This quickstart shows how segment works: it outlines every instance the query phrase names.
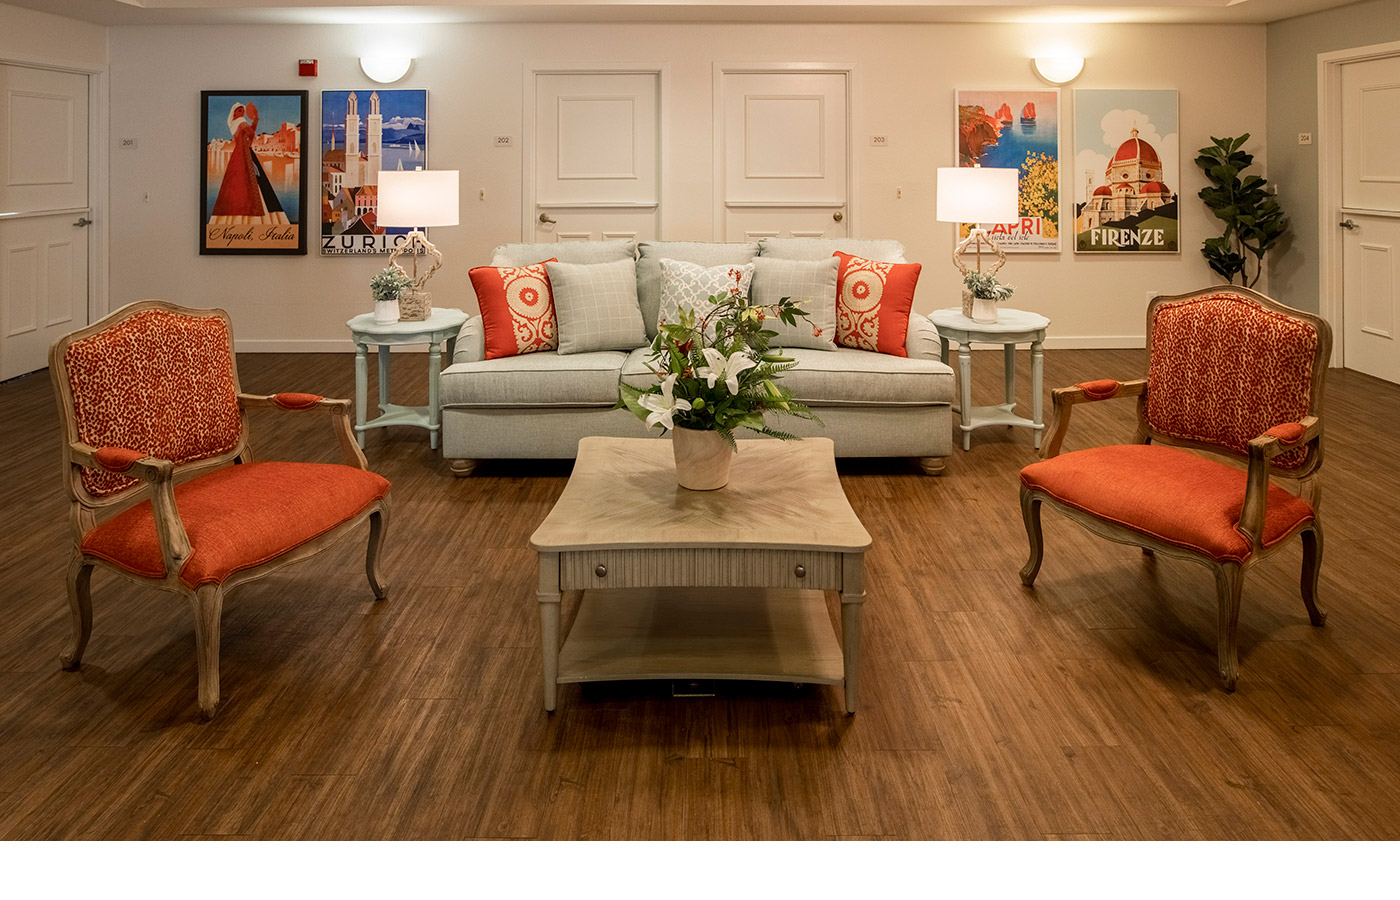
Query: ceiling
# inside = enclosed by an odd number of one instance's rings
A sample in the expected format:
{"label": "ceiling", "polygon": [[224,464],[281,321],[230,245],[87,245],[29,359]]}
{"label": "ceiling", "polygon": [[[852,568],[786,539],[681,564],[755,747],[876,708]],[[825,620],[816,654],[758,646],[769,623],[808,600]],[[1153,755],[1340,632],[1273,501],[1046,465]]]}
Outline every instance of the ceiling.
{"label": "ceiling", "polygon": [[1346,5],[1356,0],[1082,0],[1058,6],[1011,0],[876,0],[870,2],[827,0],[475,0],[410,0],[401,3],[390,0],[0,0],[4,3],[105,25],[204,24],[307,24],[503,22],[984,22],[1080,22],[1084,23],[1259,24]]}

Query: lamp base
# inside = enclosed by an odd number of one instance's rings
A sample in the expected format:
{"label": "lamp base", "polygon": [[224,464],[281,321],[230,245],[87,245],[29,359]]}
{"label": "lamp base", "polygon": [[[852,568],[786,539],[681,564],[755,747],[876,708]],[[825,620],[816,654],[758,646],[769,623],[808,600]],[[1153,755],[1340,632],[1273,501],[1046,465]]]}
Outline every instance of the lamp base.
{"label": "lamp base", "polygon": [[432,305],[430,292],[415,290],[408,290],[401,295],[399,301],[399,317],[401,321],[425,321],[431,313]]}

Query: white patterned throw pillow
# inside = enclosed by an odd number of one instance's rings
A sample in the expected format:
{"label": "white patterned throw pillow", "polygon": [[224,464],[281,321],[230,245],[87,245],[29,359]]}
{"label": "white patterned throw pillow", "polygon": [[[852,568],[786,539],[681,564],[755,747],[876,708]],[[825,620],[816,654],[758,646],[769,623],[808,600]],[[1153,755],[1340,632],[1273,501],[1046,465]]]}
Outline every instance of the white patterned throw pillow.
{"label": "white patterned throw pillow", "polygon": [[658,327],[667,322],[676,323],[681,307],[691,309],[698,317],[706,314],[714,307],[708,299],[713,295],[737,292],[740,296],[748,294],[754,270],[753,263],[707,267],[694,263],[664,258],[660,260],[662,278],[661,299],[658,318]]}

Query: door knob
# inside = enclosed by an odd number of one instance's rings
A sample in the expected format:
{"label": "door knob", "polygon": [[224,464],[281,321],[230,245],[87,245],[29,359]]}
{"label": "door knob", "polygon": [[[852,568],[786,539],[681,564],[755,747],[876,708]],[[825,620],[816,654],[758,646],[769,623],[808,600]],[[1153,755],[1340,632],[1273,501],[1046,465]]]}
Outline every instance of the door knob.
{"label": "door knob", "polygon": [[1356,223],[1352,219],[1348,218],[1339,223],[1339,226],[1347,229],[1348,230],[1355,230],[1359,228],[1358,224]]}
{"label": "door knob", "polygon": [[542,212],[539,214],[538,221],[542,224],[556,224],[556,220],[552,219],[547,213]]}
{"label": "door knob", "polygon": [[844,217],[842,212],[838,210],[833,215],[833,220],[839,223],[843,220]]}
{"label": "door knob", "polygon": [[93,221],[84,216],[80,218],[72,224],[76,227],[85,227],[93,223]]}

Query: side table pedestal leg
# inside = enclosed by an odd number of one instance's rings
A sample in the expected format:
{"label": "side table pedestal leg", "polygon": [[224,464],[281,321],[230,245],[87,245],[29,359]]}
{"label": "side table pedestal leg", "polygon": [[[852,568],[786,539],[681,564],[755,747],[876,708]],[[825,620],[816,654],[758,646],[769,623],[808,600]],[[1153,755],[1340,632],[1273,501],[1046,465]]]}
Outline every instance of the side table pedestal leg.
{"label": "side table pedestal leg", "polygon": [[367,348],[366,344],[356,343],[355,373],[355,431],[358,444],[362,450],[365,446],[365,424],[367,420],[366,410],[367,398]]}

